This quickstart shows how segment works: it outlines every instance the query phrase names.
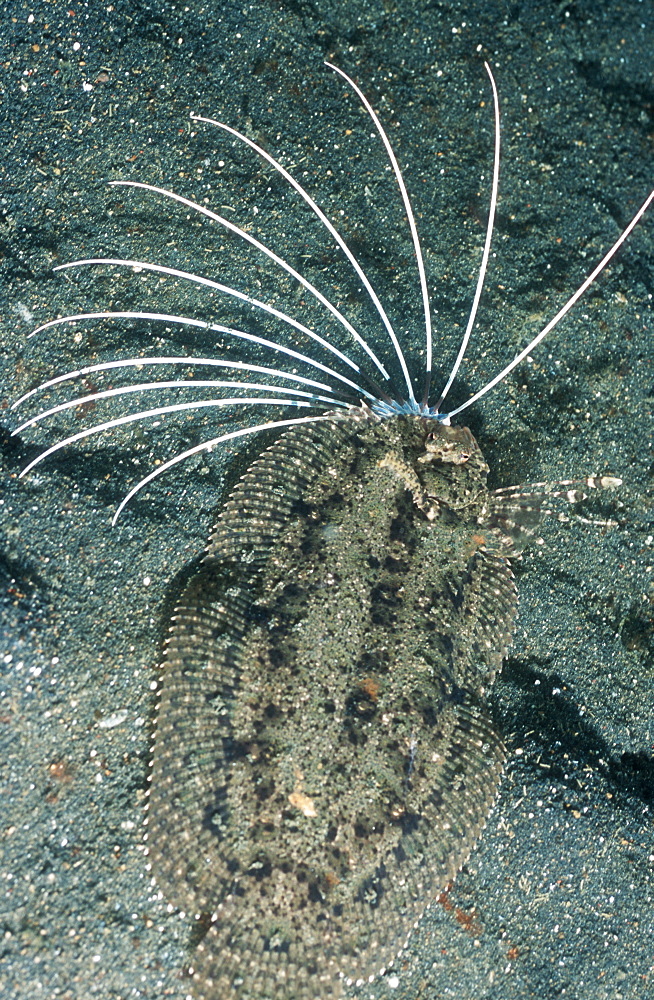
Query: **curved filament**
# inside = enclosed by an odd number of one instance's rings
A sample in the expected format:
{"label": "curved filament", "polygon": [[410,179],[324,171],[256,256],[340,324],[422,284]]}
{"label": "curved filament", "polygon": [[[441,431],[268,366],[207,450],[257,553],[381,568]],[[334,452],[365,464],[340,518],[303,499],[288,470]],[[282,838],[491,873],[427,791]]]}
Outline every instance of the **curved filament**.
{"label": "curved filament", "polygon": [[[99,265],[129,266],[135,268],[164,274],[207,286],[239,299],[254,307],[266,312],[281,320],[314,340],[341,360],[358,373],[361,369],[357,364],[328,341],[303,324],[281,311],[236,289],[195,274],[170,267],[134,260],[111,258],[92,258],[73,261],[59,265],[52,270],[56,271],[78,266]],[[33,336],[36,330],[28,336]]]}
{"label": "curved filament", "polygon": [[[45,419],[69,409],[133,393],[167,389],[204,388],[228,388],[276,392],[280,391],[280,386],[248,382],[240,382],[228,380],[192,380],[171,380],[132,384],[92,393],[72,399],[41,412],[13,430],[11,436],[16,435]],[[347,407],[347,403],[338,400],[331,396],[327,397],[305,391],[284,387],[284,393],[307,400],[311,403],[324,403],[328,405]]]}
{"label": "curved filament", "polygon": [[372,400],[376,398],[370,393],[333,369],[301,353],[267,339],[237,329],[192,318],[167,314],[131,311],[108,311],[71,315],[50,321],[35,329],[29,336],[29,338],[47,329],[69,322],[77,322],[90,319],[118,318],[123,319],[141,319],[172,324],[191,326],[243,339],[285,354],[294,359],[322,371],[349,386],[359,393]]}
{"label": "curved filament", "polygon": [[[374,109],[360,88],[343,70],[326,61],[324,64],[340,75],[356,93],[375,126],[385,147],[390,162],[401,194],[411,234],[419,277],[423,304],[426,336],[426,369],[427,373],[431,372],[432,362],[432,330],[430,304],[423,257],[413,211],[408,194],[397,159],[384,129]],[[396,348],[408,383],[410,378],[398,343]],[[415,396],[411,390],[410,394],[411,400],[415,402]]]}
{"label": "curved filament", "polygon": [[485,62],[485,67],[490,79],[493,96],[495,127],[494,157],[492,187],[484,249],[474,298],[465,332],[456,360],[446,384],[435,406],[436,413],[438,412],[457,374],[466,351],[471,334],[476,318],[487,269],[495,218],[498,194],[500,159],[500,118],[499,99],[495,82],[489,64]]}
{"label": "curved filament", "polygon": [[462,405],[448,414],[449,420],[470,406],[505,378],[517,365],[521,363],[546,336],[553,330],[590,286],[623,244],[642,217],[654,199],[654,190],[653,190],[614,244],[592,271],[577,290],[531,342],[497,375]]}
{"label": "curved filament", "polygon": [[277,399],[254,397],[235,397],[216,400],[202,400],[160,407],[127,415],[104,422],[85,429],[58,442],[43,451],[20,472],[19,478],[23,478],[37,465],[50,456],[68,445],[122,425],[143,420],[152,417],[158,417],[171,413],[202,408],[247,405],[311,407],[309,402],[292,399]]}
{"label": "curved filament", "polygon": [[318,289],[287,262],[254,237],[225,218],[199,204],[172,191],[142,182],[117,180],[108,182],[113,186],[124,186],[137,188],[161,195],[184,205],[218,223],[258,249],[288,273],[297,281],[324,306],[331,312],[369,356],[385,379],[389,380],[390,376],[369,345],[346,318]]}
{"label": "curved filament", "polygon": [[192,115],[192,120],[214,125],[222,129],[245,143],[273,166],[298,193],[326,228],[346,257],[364,286],[380,317],[388,333],[400,362],[410,396],[412,396],[412,387],[404,357],[395,332],[389,318],[372,285],[352,252],[326,215],[304,188],[281,164],[265,150],[245,135],[232,127],[214,119]]}
{"label": "curved filament", "polygon": [[145,477],[131,489],[119,505],[112,519],[112,525],[114,525],[123,509],[136,493],[160,475],[166,472],[175,465],[203,451],[210,451],[213,447],[249,434],[300,424],[336,419],[334,415],[323,415],[310,417],[294,418],[278,421],[272,421],[236,430],[207,441],[193,447],[179,454],[173,458],[163,463]]}

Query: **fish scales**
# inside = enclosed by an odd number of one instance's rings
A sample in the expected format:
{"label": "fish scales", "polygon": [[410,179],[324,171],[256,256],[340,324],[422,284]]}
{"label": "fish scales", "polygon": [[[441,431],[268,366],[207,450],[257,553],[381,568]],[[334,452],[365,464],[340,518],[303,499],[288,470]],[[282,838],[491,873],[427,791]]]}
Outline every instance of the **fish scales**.
{"label": "fish scales", "polygon": [[148,850],[154,873],[167,898],[184,909],[213,915],[209,930],[194,954],[195,996],[211,1000],[223,997],[319,998],[340,996],[347,981],[364,982],[392,963],[425,908],[464,863],[485,824],[501,774],[505,750],[484,702],[484,690],[499,668],[509,641],[518,598],[508,557],[520,547],[498,524],[509,505],[518,537],[520,509],[533,524],[535,508],[487,491],[487,466],[468,429],[445,427],[419,417],[378,418],[357,410],[328,424],[290,429],[256,460],[223,507],[199,572],[188,585],[175,612],[165,658],[149,799]]}

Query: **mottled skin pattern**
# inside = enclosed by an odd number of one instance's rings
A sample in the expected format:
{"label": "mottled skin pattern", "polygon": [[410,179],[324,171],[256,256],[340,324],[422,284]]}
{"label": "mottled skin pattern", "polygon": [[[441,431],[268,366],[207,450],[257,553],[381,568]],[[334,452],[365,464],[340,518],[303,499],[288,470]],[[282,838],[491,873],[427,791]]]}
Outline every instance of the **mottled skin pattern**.
{"label": "mottled skin pattern", "polygon": [[222,510],[200,570],[185,591],[174,618],[164,666],[150,797],[148,845],[153,871],[166,897],[181,908],[210,915],[209,930],[192,957],[196,998],[298,1000],[340,996],[347,981],[364,982],[392,963],[424,909],[468,857],[494,801],[503,760],[503,747],[484,706],[483,689],[493,679],[509,643],[517,599],[508,557],[515,553],[523,529],[538,518],[535,508],[486,490],[487,467],[470,431],[418,417],[375,418],[367,411],[352,411],[346,417],[288,431],[254,463]]}

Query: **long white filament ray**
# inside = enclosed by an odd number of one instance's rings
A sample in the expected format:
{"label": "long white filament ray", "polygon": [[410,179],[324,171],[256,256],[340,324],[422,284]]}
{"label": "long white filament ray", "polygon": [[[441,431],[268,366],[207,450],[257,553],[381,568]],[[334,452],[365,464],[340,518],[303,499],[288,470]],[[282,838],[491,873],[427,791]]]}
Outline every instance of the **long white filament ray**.
{"label": "long white filament ray", "polygon": [[435,412],[439,412],[443,401],[446,397],[457,374],[466,351],[477,314],[486,274],[492,239],[498,195],[500,160],[500,116],[499,99],[495,81],[489,65],[486,61],[484,65],[490,79],[493,96],[495,127],[494,158],[491,196],[484,249],[474,298],[465,332],[456,360],[446,384],[435,406]]}
{"label": "long white filament ray", "polygon": [[216,222],[252,245],[288,273],[332,313],[369,356],[380,372],[387,381],[390,377],[384,366],[364,339],[346,318],[318,289],[287,262],[254,237],[225,218],[205,207],[172,191],[142,182],[117,180],[108,182],[112,186],[123,186],[136,188],[159,194],[178,202]]}
{"label": "long white filament ray", "polygon": [[[31,389],[12,404],[11,409],[16,409],[29,398],[60,383],[91,374],[126,367],[143,367],[155,365],[181,365],[191,367],[211,366],[230,369],[254,372],[282,378],[332,393],[331,386],[300,376],[287,373],[277,369],[234,361],[211,358],[198,358],[183,356],[181,357],[147,357],[123,359],[86,366],[57,376]],[[283,391],[289,390],[278,387]]]}
{"label": "long white filament ray", "polygon": [[[353,80],[340,68],[326,61],[325,65],[332,69],[344,79],[354,90],[373,122],[385,147],[390,162],[401,194],[411,234],[419,277],[423,304],[426,338],[426,371],[429,376],[432,368],[432,327],[429,294],[421,248],[413,211],[409,197],[397,159],[384,129],[375,111],[363,92]],[[411,399],[415,402],[415,398],[412,392]]]}
{"label": "long white filament ray", "polygon": [[263,398],[257,397],[235,397],[216,400],[202,400],[156,408],[127,415],[104,422],[85,429],[58,442],[42,452],[21,471],[18,478],[22,478],[26,475],[37,465],[50,456],[68,445],[119,426],[153,417],[158,417],[171,413],[201,408],[246,405],[292,406],[299,407],[311,407],[309,402],[297,400]]}
{"label": "long white filament ray", "polygon": [[465,410],[500,382],[519,364],[530,354],[533,350],[558,324],[591,285],[617,252],[633,230],[654,200],[654,190],[652,190],[645,201],[630,222],[610,249],[577,290],[567,301],[564,305],[532,341],[497,375],[463,404],[447,415],[448,420]]}
{"label": "long white filament ray", "polygon": [[190,457],[203,451],[209,451],[216,446],[249,434],[296,425],[338,419],[337,417],[326,415],[319,416],[295,418],[279,421],[272,421],[240,429],[207,441],[193,447],[179,454],[156,468],[132,488],[119,505],[112,519],[112,526],[115,524],[121,512],[134,495],[150,482],[176,465]]}
{"label": "long white filament ray", "polygon": [[127,266],[176,277],[213,288],[225,294],[230,295],[274,316],[311,338],[332,353],[358,373],[360,373],[360,367],[328,341],[303,324],[281,311],[236,289],[195,274],[174,268],[135,260],[109,258],[94,258],[74,261],[59,265],[52,270],[56,271],[78,266],[93,265],[104,265]]}
{"label": "long white filament ray", "polygon": [[332,406],[348,407],[348,403],[340,401],[331,396],[323,396],[301,390],[252,382],[241,382],[229,380],[168,380],[133,384],[96,392],[64,402],[39,413],[26,421],[11,432],[11,437],[16,435],[45,419],[72,408],[136,392],[159,391],[163,389],[228,388],[261,391],[282,392],[307,400],[313,403],[319,402]]}
{"label": "long white filament ray", "polygon": [[413,391],[406,363],[396,334],[388,316],[371,283],[354,255],[329,219],[303,186],[271,155],[264,149],[244,134],[232,127],[215,119],[198,116],[191,114],[192,120],[216,126],[242,141],[268,162],[297,192],[318,218],[333,238],[348,260],[364,286],[386,329],[398,357],[406,382],[409,395],[413,399]]}
{"label": "long white filament ray", "polygon": [[131,311],[106,311],[71,315],[54,320],[42,325],[28,335],[28,339],[45,330],[66,323],[94,319],[118,318],[123,319],[140,319],[173,324],[191,326],[249,341],[284,354],[321,371],[342,382],[371,400],[376,399],[372,394],[333,369],[305,355],[270,340],[229,327],[192,318],[167,314]]}

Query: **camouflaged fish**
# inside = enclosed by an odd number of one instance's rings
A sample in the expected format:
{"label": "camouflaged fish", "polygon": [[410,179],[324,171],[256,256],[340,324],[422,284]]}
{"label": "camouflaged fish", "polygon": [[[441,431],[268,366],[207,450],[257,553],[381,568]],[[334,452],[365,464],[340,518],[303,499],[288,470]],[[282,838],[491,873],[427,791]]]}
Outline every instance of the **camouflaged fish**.
{"label": "camouflaged fish", "polygon": [[[399,166],[381,123],[361,90],[342,70],[332,67],[358,96],[381,138],[400,190],[417,260],[426,329],[426,391],[417,396],[397,335],[375,291],[348,246],[307,191],[263,148],[229,125],[203,118],[248,146],[295,189],[342,251],[380,316],[404,383],[398,388],[368,341],[321,291],[258,239],[208,208],[165,189],[129,181],[116,182],[173,200],[227,228],[292,277],[323,306],[341,337],[328,338],[276,307],[236,288],[163,265],[140,261],[98,258],[65,264],[131,267],[201,284],[256,310],[306,340],[310,354],[258,334],[181,315],[134,311],[79,314],[52,321],[41,328],[106,318],[205,328],[241,345],[240,357],[141,357],[94,364],[55,377],[27,393],[15,406],[44,391],[57,392],[78,378],[143,369],[220,368],[230,379],[171,379],[116,386],[55,404],[27,420],[16,433],[67,409],[152,391],[211,389],[211,394],[125,414],[77,432],[43,451],[23,472],[65,446],[126,423],[210,407],[279,409],[282,418],[240,424],[163,462],[130,491],[115,516],[138,490],[177,463],[239,437],[277,429],[284,432],[252,465],[224,504],[199,570],[187,586],[175,612],[163,665],[149,795],[147,846],[152,873],[169,902],[202,917],[203,935],[192,956],[193,996],[203,1000],[323,1000],[370,981],[393,966],[425,909],[463,865],[488,818],[503,767],[504,748],[485,704],[485,691],[496,675],[511,639],[518,597],[510,564],[538,524],[546,497],[575,503],[591,488],[619,485],[613,477],[488,491],[486,462],[471,432],[451,421],[510,373],[559,322],[614,255],[654,198],[653,191],[619,239],[554,318],[498,375],[455,410],[443,410],[474,325],[491,244],[499,176],[499,107],[492,73],[496,135],[491,205],[479,281],[459,356],[435,404],[428,402],[432,360],[429,296],[414,217]],[[269,353],[272,366],[248,360],[251,348]],[[292,406],[309,410],[306,416],[284,416]]]}

